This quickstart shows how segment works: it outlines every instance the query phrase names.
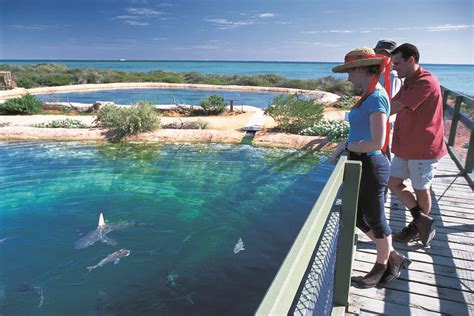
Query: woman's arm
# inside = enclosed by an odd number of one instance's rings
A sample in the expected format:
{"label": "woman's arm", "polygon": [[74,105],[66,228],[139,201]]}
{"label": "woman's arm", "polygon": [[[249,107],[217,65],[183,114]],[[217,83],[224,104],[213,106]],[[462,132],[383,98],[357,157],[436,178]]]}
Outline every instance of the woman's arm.
{"label": "woman's arm", "polygon": [[364,153],[379,150],[383,147],[385,141],[387,117],[385,113],[381,112],[375,112],[370,115],[369,119],[370,123],[371,139],[358,142],[352,142],[347,144],[348,150],[355,152],[359,152]]}

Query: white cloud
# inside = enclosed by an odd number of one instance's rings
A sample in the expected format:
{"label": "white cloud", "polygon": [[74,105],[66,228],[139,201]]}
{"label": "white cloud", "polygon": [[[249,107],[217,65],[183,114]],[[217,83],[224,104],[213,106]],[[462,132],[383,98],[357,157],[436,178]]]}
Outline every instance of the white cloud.
{"label": "white cloud", "polygon": [[226,29],[234,29],[238,27],[255,24],[251,21],[230,21],[226,19],[218,18],[220,19],[206,19],[205,21],[212,23],[218,26],[218,28],[223,30]]}
{"label": "white cloud", "polygon": [[162,11],[154,9],[148,8],[127,8],[126,10],[129,14],[141,16],[152,16],[161,15],[162,13]]}
{"label": "white cloud", "polygon": [[273,13],[263,13],[256,15],[260,18],[266,18],[273,17],[276,15]]}
{"label": "white cloud", "polygon": [[123,22],[129,25],[134,26],[145,26],[150,25],[150,23],[137,21],[135,20],[123,20]]}
{"label": "white cloud", "polygon": [[195,46],[190,46],[195,49],[214,50],[219,49],[219,47],[215,45],[193,45]]}
{"label": "white cloud", "polygon": [[428,27],[428,31],[456,31],[465,29],[472,28],[474,27],[474,25],[453,25],[447,24],[445,25],[441,25],[432,27]]}
{"label": "white cloud", "polygon": [[294,44],[309,46],[322,47],[341,47],[342,45],[343,44],[337,43],[324,43],[320,42],[302,41],[298,41]]}
{"label": "white cloud", "polygon": [[30,25],[16,24],[10,24],[12,25],[8,25],[8,27],[17,29],[26,30],[44,30],[48,29],[59,28],[59,26],[57,25],[52,25],[34,24]]}
{"label": "white cloud", "polygon": [[[157,10],[153,8],[144,8],[130,7],[125,9],[128,14],[115,16],[113,19],[118,20],[128,25],[133,26],[146,26],[152,24],[148,20],[161,16],[164,12]],[[163,17],[159,19],[164,19]]]}
{"label": "white cloud", "polygon": [[286,25],[292,24],[292,22],[281,21],[277,21],[276,23],[275,21],[275,24]]}
{"label": "white cloud", "polygon": [[164,41],[169,39],[165,37],[155,37],[153,38],[152,39],[152,40],[157,41]]}

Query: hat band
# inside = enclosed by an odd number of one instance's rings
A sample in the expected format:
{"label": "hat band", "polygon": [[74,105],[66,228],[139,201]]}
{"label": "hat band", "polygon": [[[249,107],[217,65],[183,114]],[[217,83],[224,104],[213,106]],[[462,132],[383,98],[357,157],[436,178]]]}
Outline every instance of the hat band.
{"label": "hat band", "polygon": [[377,58],[386,57],[386,56],[378,54],[367,54],[365,55],[357,55],[345,56],[345,63],[351,62],[362,59],[368,59]]}

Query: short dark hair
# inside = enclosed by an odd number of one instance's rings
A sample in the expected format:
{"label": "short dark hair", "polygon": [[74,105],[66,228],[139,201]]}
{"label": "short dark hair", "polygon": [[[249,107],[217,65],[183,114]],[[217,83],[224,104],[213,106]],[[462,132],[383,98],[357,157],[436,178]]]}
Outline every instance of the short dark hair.
{"label": "short dark hair", "polygon": [[419,63],[420,54],[416,46],[412,44],[408,43],[404,43],[399,46],[392,52],[392,56],[396,54],[401,53],[402,57],[405,61],[407,61],[409,57],[414,57],[416,63]]}

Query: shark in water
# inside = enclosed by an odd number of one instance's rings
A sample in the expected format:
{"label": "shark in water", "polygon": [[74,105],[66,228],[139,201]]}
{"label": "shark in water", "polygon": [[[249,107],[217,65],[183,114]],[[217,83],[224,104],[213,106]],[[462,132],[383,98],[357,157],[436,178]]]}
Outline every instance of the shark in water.
{"label": "shark in water", "polygon": [[98,241],[101,241],[108,244],[112,245],[116,245],[118,243],[112,239],[108,238],[106,235],[112,231],[120,228],[115,227],[116,224],[106,224],[104,218],[103,213],[100,213],[98,224],[97,228],[83,236],[78,240],[74,244],[75,249],[82,249],[92,245]]}
{"label": "shark in water", "polygon": [[95,269],[103,266],[108,263],[113,262],[115,263],[113,264],[118,264],[121,258],[126,257],[130,255],[130,250],[125,249],[121,249],[109,255],[103,259],[97,264],[96,265],[87,267],[87,269],[89,272]]}
{"label": "shark in water", "polygon": [[234,247],[234,251],[233,249],[234,254],[236,254],[240,252],[241,251],[245,250],[243,240],[242,242],[242,238],[239,238],[239,239],[235,246]]}
{"label": "shark in water", "polygon": [[75,242],[74,249],[83,249],[90,246],[94,244],[98,241],[111,245],[117,245],[116,241],[108,237],[107,238],[107,234],[113,231],[118,230],[122,230],[131,227],[152,227],[154,226],[146,223],[129,222],[109,223],[105,223],[104,217],[102,213],[100,213],[98,224],[96,229],[88,233]]}

